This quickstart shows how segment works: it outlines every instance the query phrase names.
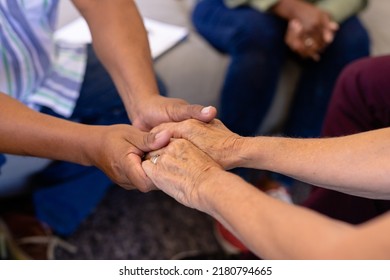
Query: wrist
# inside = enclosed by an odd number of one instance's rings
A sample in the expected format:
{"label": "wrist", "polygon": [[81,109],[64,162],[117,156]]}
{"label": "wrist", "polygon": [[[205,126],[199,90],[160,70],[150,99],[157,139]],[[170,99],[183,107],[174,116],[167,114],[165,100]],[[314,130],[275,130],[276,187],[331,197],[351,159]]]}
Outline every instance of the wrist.
{"label": "wrist", "polygon": [[106,151],[106,145],[103,143],[107,143],[108,140],[106,139],[109,134],[106,130],[106,128],[102,126],[86,126],[85,132],[85,136],[83,136],[83,140],[81,144],[81,148],[80,155],[81,164],[88,166],[94,166],[99,167],[99,163],[104,156],[104,151]]}
{"label": "wrist", "polygon": [[282,18],[288,20],[288,21],[297,17],[297,6],[298,2],[301,2],[298,0],[279,0],[271,9],[272,12]]}
{"label": "wrist", "polygon": [[256,147],[258,140],[259,137],[240,137],[236,142],[233,148],[232,149],[232,157],[229,170],[230,169],[240,167],[248,167],[252,166],[254,161],[255,161],[254,157],[256,154],[255,150],[257,151]]}
{"label": "wrist", "polygon": [[199,182],[198,189],[198,201],[199,201],[197,209],[213,216],[214,211],[215,207],[215,199],[219,197],[219,194],[224,191],[224,188],[230,187],[224,182],[230,173],[220,168],[212,167],[206,172],[202,176],[204,179]]}

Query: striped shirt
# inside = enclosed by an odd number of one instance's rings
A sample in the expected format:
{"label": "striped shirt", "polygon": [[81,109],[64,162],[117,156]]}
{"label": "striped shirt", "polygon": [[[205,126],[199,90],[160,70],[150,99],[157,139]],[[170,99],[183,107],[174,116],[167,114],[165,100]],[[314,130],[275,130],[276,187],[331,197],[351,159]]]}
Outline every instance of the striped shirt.
{"label": "striped shirt", "polygon": [[73,112],[84,76],[87,56],[86,46],[82,44],[72,44],[64,42],[54,42],[53,35],[56,24],[57,11],[59,0],[0,0],[0,46],[1,50],[0,67],[0,91],[14,97],[33,109],[38,110],[43,106],[48,107],[64,117],[69,117]]}

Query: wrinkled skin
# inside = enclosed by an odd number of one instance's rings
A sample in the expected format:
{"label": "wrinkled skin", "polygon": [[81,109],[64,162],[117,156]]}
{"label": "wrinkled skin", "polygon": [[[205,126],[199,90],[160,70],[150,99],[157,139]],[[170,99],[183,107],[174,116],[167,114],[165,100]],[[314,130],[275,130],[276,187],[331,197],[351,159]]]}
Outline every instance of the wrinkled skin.
{"label": "wrinkled skin", "polygon": [[177,123],[166,123],[156,127],[151,131],[154,133],[162,132],[163,131],[170,134],[174,138],[183,138],[190,141],[197,147],[204,152],[225,169],[229,169],[234,168],[234,159],[235,155],[234,152],[241,143],[242,137],[226,128],[220,120],[215,119],[207,124],[196,120],[188,120]]}
{"label": "wrinkled skin", "polygon": [[200,195],[204,180],[208,179],[213,172],[223,171],[222,167],[213,160],[207,155],[190,142],[184,139],[173,139],[167,147],[151,153],[151,156],[156,155],[160,155],[154,165],[151,160],[145,160],[142,164],[142,166],[148,176],[157,187],[174,198],[179,202],[187,206],[198,209],[204,209],[202,203],[202,199]]}

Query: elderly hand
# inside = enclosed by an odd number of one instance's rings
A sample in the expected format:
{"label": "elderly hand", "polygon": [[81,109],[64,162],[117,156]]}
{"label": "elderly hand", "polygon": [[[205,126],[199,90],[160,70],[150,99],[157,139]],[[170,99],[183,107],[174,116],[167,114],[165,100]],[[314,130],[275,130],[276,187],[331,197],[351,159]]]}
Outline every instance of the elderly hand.
{"label": "elderly hand", "polygon": [[130,111],[130,117],[134,126],[144,131],[148,131],[159,124],[166,122],[179,122],[188,119],[196,119],[203,122],[208,122],[212,120],[216,117],[217,112],[214,107],[206,107],[199,105],[191,105],[182,99],[172,98],[156,95],[157,96],[152,96],[137,103],[137,107]]}
{"label": "elderly hand", "polygon": [[89,144],[90,150],[88,153],[89,161],[104,172],[115,183],[126,189],[132,189],[136,188],[143,192],[147,192],[156,188],[143,171],[141,164],[144,153],[164,147],[170,142],[170,135],[166,133],[162,133],[158,135],[149,133],[143,132],[132,126],[128,125],[113,125],[111,126],[98,126],[93,130],[97,133],[91,136],[93,142]]}
{"label": "elderly hand", "polygon": [[206,187],[205,181],[210,179],[223,170],[220,166],[207,155],[188,141],[183,139],[173,139],[169,145],[161,150],[155,151],[150,153],[150,160],[145,160],[142,164],[144,171],[156,186],[163,191],[174,198],[179,202],[185,205],[202,211],[206,211],[206,205],[202,205],[202,196],[201,198],[202,187]]}
{"label": "elderly hand", "polygon": [[196,120],[188,120],[177,123],[165,123],[153,129],[152,132],[155,133],[166,131],[174,138],[183,138],[188,140],[208,155],[225,169],[230,169],[236,167],[239,159],[236,152],[240,147],[243,138],[227,129],[219,120],[216,119],[208,123],[204,123]]}

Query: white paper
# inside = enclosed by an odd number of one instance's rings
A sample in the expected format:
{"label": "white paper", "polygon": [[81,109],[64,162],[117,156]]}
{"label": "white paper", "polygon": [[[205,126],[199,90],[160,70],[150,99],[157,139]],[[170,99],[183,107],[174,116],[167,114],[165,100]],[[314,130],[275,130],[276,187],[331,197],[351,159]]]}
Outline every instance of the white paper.
{"label": "white paper", "polygon": [[[149,42],[152,56],[155,59],[170,49],[183,40],[188,36],[188,31],[185,27],[169,24],[146,18],[144,18],[144,23],[146,30],[147,28]],[[79,18],[56,31],[54,36],[55,40],[68,42],[69,43],[92,43],[92,38],[87,23],[83,18]]]}

